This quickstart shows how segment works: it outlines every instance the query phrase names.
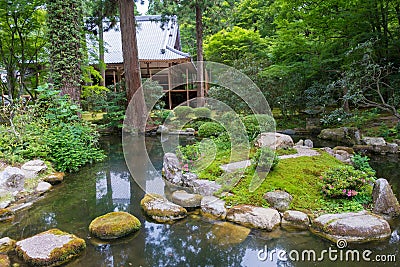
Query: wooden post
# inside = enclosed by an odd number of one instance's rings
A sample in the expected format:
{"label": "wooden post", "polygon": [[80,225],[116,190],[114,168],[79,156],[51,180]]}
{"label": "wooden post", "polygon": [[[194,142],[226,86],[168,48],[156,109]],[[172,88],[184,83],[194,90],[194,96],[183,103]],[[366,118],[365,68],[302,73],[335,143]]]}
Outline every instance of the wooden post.
{"label": "wooden post", "polygon": [[113,71],[113,79],[114,87],[116,84],[116,73],[114,69]]}
{"label": "wooden post", "polygon": [[147,75],[151,78],[150,70],[149,66],[149,62],[146,62],[147,71]]}
{"label": "wooden post", "polygon": [[170,72],[171,63],[169,63],[168,74],[168,90],[169,106],[170,111],[172,108],[172,104],[171,89],[172,89],[171,82],[171,70]]}
{"label": "wooden post", "polygon": [[186,88],[187,102],[187,106],[189,106],[189,72],[187,67],[186,70]]}

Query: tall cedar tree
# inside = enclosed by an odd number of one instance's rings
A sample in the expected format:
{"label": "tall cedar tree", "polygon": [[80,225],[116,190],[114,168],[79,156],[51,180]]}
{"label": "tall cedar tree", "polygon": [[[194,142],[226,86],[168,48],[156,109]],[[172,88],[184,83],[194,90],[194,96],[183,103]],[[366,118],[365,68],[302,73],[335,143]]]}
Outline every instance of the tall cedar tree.
{"label": "tall cedar tree", "polygon": [[49,48],[51,69],[50,80],[55,88],[61,90],[61,95],[68,94],[75,103],[80,103],[80,96],[82,75],[81,64],[83,57],[82,49],[83,37],[83,28],[82,5],[81,0],[47,0],[49,36],[50,43]]}

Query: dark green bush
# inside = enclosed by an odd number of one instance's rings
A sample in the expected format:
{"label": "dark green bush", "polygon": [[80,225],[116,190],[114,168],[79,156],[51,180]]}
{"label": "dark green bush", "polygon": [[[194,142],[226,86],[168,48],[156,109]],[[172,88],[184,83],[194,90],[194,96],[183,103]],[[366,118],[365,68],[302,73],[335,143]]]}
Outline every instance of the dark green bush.
{"label": "dark green bush", "polygon": [[325,196],[333,198],[352,198],[362,192],[365,192],[370,181],[374,179],[365,172],[355,169],[351,166],[346,165],[332,168],[323,173],[321,177],[322,183],[322,191]]}
{"label": "dark green bush", "polygon": [[194,108],[193,111],[196,118],[210,118],[211,116],[211,110],[209,108],[205,107],[197,107],[199,108]]}
{"label": "dark green bush", "polygon": [[225,131],[224,127],[220,124],[215,122],[206,122],[199,127],[198,134],[199,137],[205,137],[218,136],[223,133],[225,132]]}
{"label": "dark green bush", "polygon": [[370,160],[367,156],[363,156],[359,154],[355,154],[352,158],[351,160],[355,169],[358,170],[362,171],[368,174],[369,176],[374,177],[375,175],[375,170],[373,170],[369,163],[369,159]]}
{"label": "dark green bush", "polygon": [[175,116],[180,119],[184,119],[188,117],[189,115],[193,113],[193,108],[192,108],[188,106],[177,106],[179,107],[175,107],[173,111],[174,111]]}
{"label": "dark green bush", "polygon": [[265,171],[271,171],[277,166],[279,162],[279,158],[275,152],[271,149],[268,147],[260,147],[253,156],[252,158],[252,162],[256,165],[258,170]]}
{"label": "dark green bush", "polygon": [[274,132],[275,130],[275,121],[273,117],[269,115],[263,114],[253,114],[255,115],[251,115],[245,116],[242,120],[242,121],[246,129],[249,139],[252,140],[256,138],[259,133],[264,132]]}

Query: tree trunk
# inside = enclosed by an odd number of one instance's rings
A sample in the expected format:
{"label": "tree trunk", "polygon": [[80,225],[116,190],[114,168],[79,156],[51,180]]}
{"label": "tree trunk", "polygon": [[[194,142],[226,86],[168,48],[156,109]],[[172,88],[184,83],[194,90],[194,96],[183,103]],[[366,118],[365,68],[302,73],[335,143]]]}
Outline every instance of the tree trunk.
{"label": "tree trunk", "polygon": [[197,66],[197,81],[198,79],[197,97],[200,97],[201,99],[197,101],[197,106],[204,106],[205,87],[204,83],[204,79],[203,48],[203,29],[202,16],[202,12],[200,4],[197,1],[195,6],[196,12],[196,33],[197,55],[197,60],[199,63]]}
{"label": "tree trunk", "polygon": [[104,53],[104,32],[103,23],[102,19],[101,19],[98,25],[99,31],[99,66],[98,66],[102,79],[100,82],[101,87],[102,86],[105,86],[105,72]]}
{"label": "tree trunk", "polygon": [[130,0],[119,0],[120,18],[120,24],[122,41],[122,45],[124,64],[125,81],[128,105],[125,122],[125,125],[128,126],[128,131],[132,130],[144,133],[147,116],[147,112],[142,90],[138,90],[141,88],[141,78],[136,35],[136,24],[134,12],[134,1]]}

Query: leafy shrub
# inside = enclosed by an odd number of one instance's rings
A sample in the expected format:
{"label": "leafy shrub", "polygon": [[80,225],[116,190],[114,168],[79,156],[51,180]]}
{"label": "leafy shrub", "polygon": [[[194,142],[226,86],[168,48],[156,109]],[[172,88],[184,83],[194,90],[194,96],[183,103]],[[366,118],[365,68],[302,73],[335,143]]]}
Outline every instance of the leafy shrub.
{"label": "leafy shrub", "polygon": [[262,132],[270,132],[275,130],[275,121],[273,117],[266,114],[253,114],[255,115],[251,115],[245,116],[242,120],[242,121],[246,129],[249,139],[252,140],[257,137],[257,135],[261,133]]}
{"label": "leafy shrub", "polygon": [[257,165],[257,168],[263,171],[271,171],[277,166],[279,162],[279,158],[275,152],[271,149],[268,147],[260,147],[255,153],[252,157],[252,162]]}
{"label": "leafy shrub", "polygon": [[175,116],[180,119],[184,119],[188,117],[189,115],[193,113],[193,108],[192,108],[188,106],[178,106],[176,107],[175,107],[173,111],[174,111]]}
{"label": "leafy shrub", "polygon": [[343,108],[338,108],[340,109],[337,109],[328,114],[326,114],[320,119],[321,123],[325,126],[335,126],[342,125],[348,122],[349,122],[352,117],[352,114],[346,112]]}
{"label": "leafy shrub", "polygon": [[199,137],[205,137],[218,136],[225,131],[224,127],[220,124],[215,122],[206,122],[199,127],[198,134]]}
{"label": "leafy shrub", "polygon": [[375,175],[375,170],[373,170],[369,163],[369,159],[370,160],[367,156],[363,156],[359,154],[355,154],[352,158],[351,160],[355,169],[358,170],[362,171],[368,174],[369,176],[374,177]]}
{"label": "leafy shrub", "polygon": [[357,195],[357,194],[366,190],[369,182],[374,179],[366,173],[362,171],[354,169],[352,166],[346,166],[348,165],[332,168],[323,173],[321,177],[322,183],[322,191],[324,195],[333,198],[351,198]]}
{"label": "leafy shrub", "polygon": [[198,118],[210,118],[211,116],[211,110],[209,108],[205,107],[197,107],[199,108],[195,108],[193,109],[194,115]]}

